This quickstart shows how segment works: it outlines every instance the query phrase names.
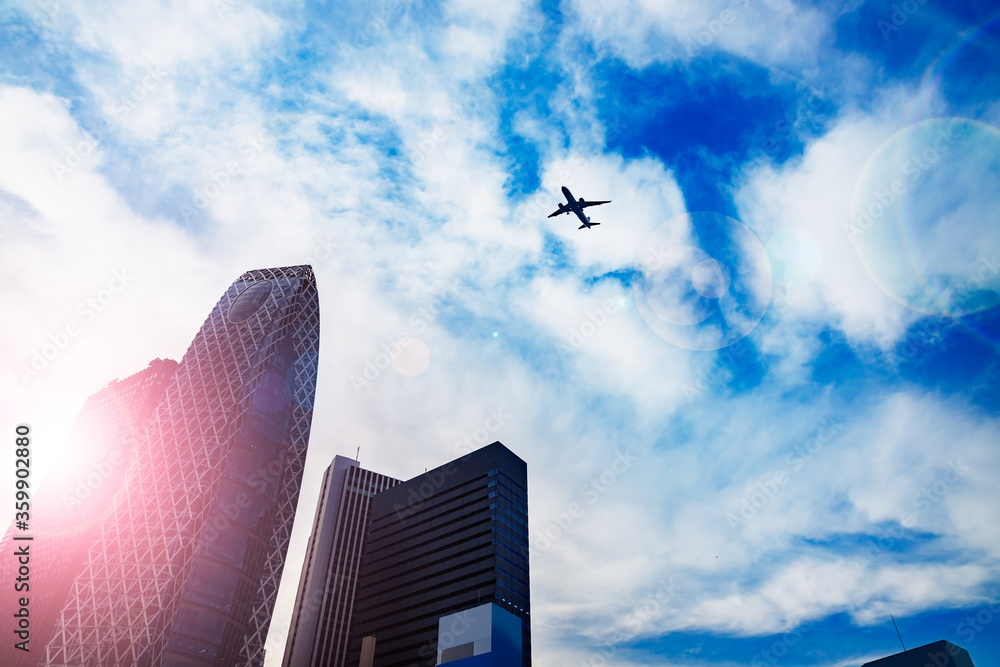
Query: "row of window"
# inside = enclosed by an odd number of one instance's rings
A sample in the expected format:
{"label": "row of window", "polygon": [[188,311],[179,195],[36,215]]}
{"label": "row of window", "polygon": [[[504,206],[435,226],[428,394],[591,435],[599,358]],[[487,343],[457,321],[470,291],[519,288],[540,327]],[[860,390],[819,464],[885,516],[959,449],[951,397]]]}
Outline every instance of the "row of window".
{"label": "row of window", "polygon": [[502,573],[524,586],[524,591],[521,592],[522,596],[530,587],[528,582],[516,575],[512,572],[504,567],[497,565],[497,570]]}
{"label": "row of window", "polygon": [[[168,651],[172,650],[188,655],[192,655],[210,662],[216,661],[219,649],[218,646],[198,641],[192,639],[173,636],[167,643],[166,647]],[[164,667],[171,665],[188,665],[188,662],[172,661],[166,657],[163,663]]]}
{"label": "row of window", "polygon": [[499,504],[491,504],[491,508],[498,507],[508,515],[511,519],[524,526],[527,532],[527,516],[517,508],[511,500],[502,493],[494,492],[489,495],[490,498],[498,497],[506,502]]}
{"label": "row of window", "polygon": [[522,501],[523,503],[527,504],[527,493],[525,489],[508,475],[498,469],[494,469],[487,474],[490,476],[496,476],[502,479],[500,483]]}
{"label": "row of window", "polygon": [[[527,527],[513,522],[509,516],[499,512],[493,514],[491,518],[504,525],[508,526],[526,539],[528,534]],[[492,503],[491,509],[505,509]]]}
{"label": "row of window", "polygon": [[528,550],[512,546],[498,540],[494,540],[493,543],[498,545],[510,553],[514,557],[522,562],[527,566],[528,560],[528,555],[527,557]]}
{"label": "row of window", "polygon": [[509,591],[518,597],[522,597],[522,591],[516,589],[506,584],[503,580],[498,578],[496,583],[498,587],[505,589]]}
{"label": "row of window", "polygon": [[226,624],[226,620],[218,616],[204,611],[187,608],[179,608],[172,625],[173,631],[219,644],[221,644]]}
{"label": "row of window", "polygon": [[502,527],[496,527],[491,530],[494,532],[498,532],[509,539],[513,542],[527,549],[528,547],[527,541],[522,539],[518,536],[513,535],[511,532]]}
{"label": "row of window", "polygon": [[[496,554],[497,557],[513,567],[523,572],[526,576],[529,574],[527,569],[522,565],[498,550]],[[498,542],[494,542],[504,548],[514,554],[508,546]],[[519,554],[515,554],[522,561],[525,559]]]}

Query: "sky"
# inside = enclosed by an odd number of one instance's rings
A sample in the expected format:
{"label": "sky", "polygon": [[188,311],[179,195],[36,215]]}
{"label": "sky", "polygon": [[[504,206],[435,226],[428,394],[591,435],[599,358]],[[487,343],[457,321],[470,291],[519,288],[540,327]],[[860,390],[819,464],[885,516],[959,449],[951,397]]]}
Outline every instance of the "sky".
{"label": "sky", "polygon": [[[537,665],[852,667],[901,650],[891,614],[908,649],[945,638],[967,649],[977,667],[995,666],[1000,650],[1000,307],[1000,16],[994,3],[749,0],[504,2],[133,0],[128,3],[6,0],[0,4],[0,350],[0,424],[13,445],[15,424],[31,425],[34,480],[58,471],[67,434],[86,397],[158,357],[179,360],[219,296],[246,269],[309,263],[318,277],[322,328],[316,408],[298,514],[267,646],[267,667],[279,665],[322,473],[336,454],[359,458],[363,467],[405,480],[498,439],[528,463],[533,656]],[[547,217],[562,199],[560,187],[607,204],[586,210],[600,226],[581,230],[572,216]],[[10,467],[0,493],[14,495]]]}

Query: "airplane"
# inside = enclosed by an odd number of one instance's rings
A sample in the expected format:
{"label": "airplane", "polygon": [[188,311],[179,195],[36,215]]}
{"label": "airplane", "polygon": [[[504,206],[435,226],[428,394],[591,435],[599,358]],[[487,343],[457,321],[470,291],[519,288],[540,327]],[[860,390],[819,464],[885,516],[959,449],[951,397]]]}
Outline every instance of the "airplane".
{"label": "airplane", "polygon": [[612,200],[602,201],[585,201],[582,197],[578,200],[574,200],[573,195],[567,187],[562,186],[561,190],[567,200],[566,204],[560,203],[557,210],[548,216],[550,218],[565,213],[574,212],[582,223],[578,229],[588,228],[601,224],[599,223],[590,221],[590,217],[584,216],[582,208],[608,203]]}

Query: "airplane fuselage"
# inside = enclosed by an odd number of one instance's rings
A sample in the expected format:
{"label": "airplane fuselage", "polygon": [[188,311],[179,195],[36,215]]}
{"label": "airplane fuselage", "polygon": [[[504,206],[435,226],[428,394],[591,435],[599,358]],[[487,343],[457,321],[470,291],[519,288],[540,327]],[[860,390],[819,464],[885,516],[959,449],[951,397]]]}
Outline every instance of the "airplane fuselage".
{"label": "airplane fuselage", "polygon": [[582,223],[579,229],[588,228],[601,224],[597,222],[591,222],[589,217],[584,215],[583,210],[586,207],[610,203],[610,200],[600,201],[588,201],[582,198],[575,199],[569,189],[565,186],[561,186],[562,192],[566,199],[566,204],[559,203],[557,210],[548,216],[550,218],[566,213],[574,213]]}
{"label": "airplane fuselage", "polygon": [[591,225],[589,217],[585,216],[579,202],[574,198],[570,190],[566,186],[562,186],[561,189],[563,194],[567,200],[567,206],[580,220],[583,226],[590,227]]}

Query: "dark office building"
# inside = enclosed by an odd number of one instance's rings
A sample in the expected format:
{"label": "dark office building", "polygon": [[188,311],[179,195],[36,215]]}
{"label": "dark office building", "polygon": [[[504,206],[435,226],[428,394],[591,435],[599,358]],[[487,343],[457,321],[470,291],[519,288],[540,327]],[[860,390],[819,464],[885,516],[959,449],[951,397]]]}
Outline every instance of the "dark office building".
{"label": "dark office building", "polygon": [[399,483],[395,479],[362,469],[357,461],[337,455],[324,475],[312,531],[301,575],[283,660],[284,667],[311,667],[315,665],[344,665],[346,661],[358,573],[368,523],[371,500],[376,493]]}
{"label": "dark office building", "polygon": [[928,667],[974,667],[972,660],[966,650],[943,640],[867,663],[862,667]]}
{"label": "dark office building", "polygon": [[81,665],[107,667],[227,667],[233,665],[260,666],[296,507],[311,425],[318,365],[319,307],[315,279],[308,265],[249,271],[238,278],[219,299],[175,370],[137,443],[136,451],[108,513],[100,522],[44,655],[47,666]]}
{"label": "dark office building", "polygon": [[[42,482],[41,487],[32,495],[27,530],[17,530],[14,522],[0,542],[0,581],[14,582],[19,564],[18,559],[10,556],[20,546],[29,548],[31,571],[37,576],[18,593],[13,584],[0,587],[3,610],[10,610],[9,621],[3,629],[3,636],[16,636],[9,632],[16,623],[12,615],[19,607],[17,600],[23,596],[30,600],[30,639],[24,646],[28,652],[17,649],[14,641],[0,642],[0,665],[34,667],[45,657],[44,647],[51,637],[74,580],[81,571],[100,522],[110,512],[113,499],[125,481],[125,473],[137,455],[137,445],[149,419],[178,365],[176,361],[155,359],[143,370],[124,379],[113,381],[86,400],[69,433],[64,466]],[[30,535],[32,540],[14,542],[13,537]]]}
{"label": "dark office building", "polygon": [[440,618],[492,602],[521,620],[522,666],[530,666],[530,617],[528,559],[527,477],[525,463],[498,441],[466,456],[383,491],[374,497],[355,604],[350,656],[346,665],[358,665],[363,636],[376,636],[374,665],[381,667],[435,666]]}

